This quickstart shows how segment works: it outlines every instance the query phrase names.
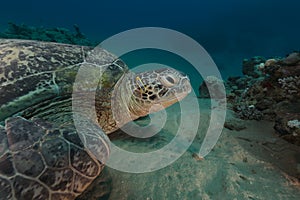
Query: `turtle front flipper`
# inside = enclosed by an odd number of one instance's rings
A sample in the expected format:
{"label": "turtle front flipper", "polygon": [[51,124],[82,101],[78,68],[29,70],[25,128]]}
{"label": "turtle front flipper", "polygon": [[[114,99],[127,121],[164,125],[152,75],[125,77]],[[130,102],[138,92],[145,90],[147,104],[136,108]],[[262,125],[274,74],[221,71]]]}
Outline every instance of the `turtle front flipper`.
{"label": "turtle front flipper", "polygon": [[81,141],[73,125],[67,125],[56,127],[46,122],[39,119],[33,119],[29,120],[21,117],[15,117],[5,120],[5,127],[0,127],[0,199],[39,199],[43,200],[48,199],[73,199],[84,191],[90,184],[100,173],[104,165],[97,160],[94,155],[90,154]]}

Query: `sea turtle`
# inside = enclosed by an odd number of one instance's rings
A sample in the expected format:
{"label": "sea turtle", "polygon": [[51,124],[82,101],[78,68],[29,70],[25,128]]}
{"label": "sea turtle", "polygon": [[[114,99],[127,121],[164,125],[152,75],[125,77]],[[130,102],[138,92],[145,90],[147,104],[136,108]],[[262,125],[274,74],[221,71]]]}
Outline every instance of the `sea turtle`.
{"label": "sea turtle", "polygon": [[[126,123],[139,117],[149,114],[149,110],[156,111],[168,106],[185,97],[191,89],[188,77],[184,74],[173,69],[166,68],[144,72],[136,74],[128,70],[126,64],[115,56],[103,49],[64,44],[24,40],[0,39],[0,199],[73,199],[83,192],[100,173],[109,154],[109,138],[105,135],[113,132]],[[79,83],[76,90],[80,97],[81,116],[82,118],[80,126],[84,131],[80,137],[74,123],[74,107],[72,103],[76,77],[82,66],[91,67],[101,72],[99,78],[97,73],[89,73],[95,83]],[[91,114],[89,108],[94,106],[86,101],[86,95],[92,92],[95,94],[95,117]],[[115,111],[113,111],[111,102],[114,102]]]}

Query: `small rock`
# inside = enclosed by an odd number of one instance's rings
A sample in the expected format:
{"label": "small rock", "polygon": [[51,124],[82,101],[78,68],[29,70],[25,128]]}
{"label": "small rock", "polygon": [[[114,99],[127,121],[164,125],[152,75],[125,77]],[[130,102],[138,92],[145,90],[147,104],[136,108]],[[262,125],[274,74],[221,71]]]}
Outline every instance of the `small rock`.
{"label": "small rock", "polygon": [[192,155],[195,160],[200,161],[204,160],[204,157],[203,157],[196,153],[193,153]]}
{"label": "small rock", "polygon": [[231,118],[233,119],[226,120],[225,125],[224,123],[224,127],[230,130],[240,131],[244,129],[246,129],[246,127],[243,120],[242,120],[235,118]]}

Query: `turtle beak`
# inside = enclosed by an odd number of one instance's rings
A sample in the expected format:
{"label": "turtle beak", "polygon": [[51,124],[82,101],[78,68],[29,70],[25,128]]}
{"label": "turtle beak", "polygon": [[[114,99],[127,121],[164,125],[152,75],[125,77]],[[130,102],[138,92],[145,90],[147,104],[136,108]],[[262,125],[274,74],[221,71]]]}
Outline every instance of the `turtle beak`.
{"label": "turtle beak", "polygon": [[188,95],[190,91],[188,92],[187,92],[179,94],[175,94],[175,98],[171,99],[167,101],[164,101],[160,103],[164,108],[166,108],[172,105],[177,102],[181,101],[183,99]]}

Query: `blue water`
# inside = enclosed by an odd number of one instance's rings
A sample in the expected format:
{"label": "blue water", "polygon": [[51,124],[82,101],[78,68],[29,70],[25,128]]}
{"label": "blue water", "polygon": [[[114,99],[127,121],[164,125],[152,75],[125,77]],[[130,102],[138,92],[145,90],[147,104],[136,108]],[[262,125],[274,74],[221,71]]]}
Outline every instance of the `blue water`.
{"label": "blue water", "polygon": [[[149,1],[137,0],[118,1],[82,0],[53,0],[49,1],[35,0],[5,0],[0,2],[0,32],[6,30],[8,21],[19,24],[23,23],[30,26],[61,27],[73,30],[73,25],[77,24],[88,39],[100,42],[115,34],[130,29],[140,27],[163,27],[176,30],[190,36],[202,45],[212,57],[224,77],[241,75],[243,59],[258,56],[272,57],[277,56],[283,56],[295,50],[300,50],[300,0],[294,0],[169,0],[153,0]],[[223,141],[217,145],[212,156],[205,161],[197,162],[192,159],[193,152],[197,152],[202,142],[202,135],[196,137],[194,144],[183,157],[174,164],[155,172],[147,174],[131,174],[110,170],[113,179],[111,199],[154,199],[161,199],[166,196],[170,199],[200,199],[203,193],[203,198],[222,199],[277,199],[299,199],[299,190],[294,190],[281,173],[267,165],[261,159],[265,156],[277,162],[274,158],[282,158],[281,151],[276,151],[274,156],[272,151],[266,152],[274,146],[254,146],[252,152],[266,151],[256,157],[240,148],[235,140],[238,136],[247,142],[248,132],[230,132],[226,130]],[[147,50],[143,52],[134,52],[122,58],[130,68],[147,63],[161,63],[188,73],[196,93],[201,82],[199,75],[192,67],[186,70],[189,63],[185,60],[167,52]],[[153,148],[168,141],[166,135],[172,136],[178,121],[181,117],[178,110],[173,105],[169,123],[176,124],[168,129],[163,130],[158,140],[148,140],[140,141],[135,147],[133,142],[122,138],[118,141],[126,147]],[[254,136],[248,137],[255,143],[272,144],[274,132],[271,125],[261,130],[264,125],[251,125]],[[201,119],[198,134],[205,134],[209,119],[207,108],[209,104],[201,100]],[[272,136],[267,135],[259,138],[257,133],[269,132]],[[263,143],[265,137],[267,141]]]}
{"label": "blue water", "polygon": [[181,32],[190,36],[203,45],[213,58],[220,69],[224,76],[233,75],[237,75],[241,73],[241,63],[243,58],[247,58],[258,55],[265,56],[282,56],[294,50],[299,50],[300,44],[300,21],[299,12],[300,2],[296,0],[246,0],[242,1],[234,0],[224,0],[202,1],[198,0],[186,1],[173,0],[131,1],[112,1],[80,0],[66,1],[56,0],[46,1],[30,0],[24,1],[18,0],[16,1],[2,1],[0,9],[0,30],[5,30],[8,21],[36,26],[73,28],[73,24],[78,24],[82,31],[87,37],[98,41],[102,41],[112,35],[132,28],[148,26],[153,26],[170,28]]}

